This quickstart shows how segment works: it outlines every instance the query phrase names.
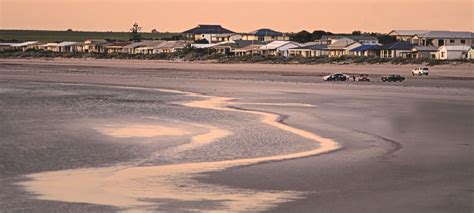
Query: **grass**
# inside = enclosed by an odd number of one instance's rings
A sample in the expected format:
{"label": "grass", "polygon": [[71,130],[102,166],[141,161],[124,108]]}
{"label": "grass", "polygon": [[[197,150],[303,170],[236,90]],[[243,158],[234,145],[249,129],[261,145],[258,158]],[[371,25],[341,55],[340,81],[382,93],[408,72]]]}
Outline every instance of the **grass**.
{"label": "grass", "polygon": [[[75,32],[61,31],[51,31],[29,30],[0,30],[0,42],[10,42],[15,41],[19,42],[24,41],[36,41],[49,42],[72,41],[83,41],[89,39],[106,39],[122,41],[129,41],[129,32],[93,32],[79,31]],[[174,36],[179,36],[179,33],[142,33],[142,37],[145,39],[170,39]]]}

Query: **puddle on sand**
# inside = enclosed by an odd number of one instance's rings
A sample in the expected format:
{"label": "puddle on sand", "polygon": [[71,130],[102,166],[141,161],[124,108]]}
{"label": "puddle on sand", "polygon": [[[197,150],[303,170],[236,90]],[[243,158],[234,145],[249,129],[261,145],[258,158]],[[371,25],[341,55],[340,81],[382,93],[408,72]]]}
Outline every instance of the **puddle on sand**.
{"label": "puddle on sand", "polygon": [[[167,90],[157,90],[164,92],[172,92],[206,99],[201,101],[194,101],[183,104],[184,106],[207,109],[232,111],[257,115],[263,123],[308,139],[318,143],[320,147],[308,151],[283,155],[246,159],[239,159],[216,162],[188,163],[174,165],[152,166],[120,166],[104,168],[79,169],[33,174],[28,176],[32,180],[21,183],[27,191],[38,195],[38,199],[97,204],[115,206],[127,211],[157,211],[161,205],[166,205],[166,201],[160,203],[160,200],[175,200],[183,203],[183,208],[187,210],[213,212],[212,208],[203,204],[186,207],[186,202],[207,202],[218,203],[214,210],[218,212],[226,211],[235,212],[261,211],[290,200],[296,199],[302,196],[302,192],[286,191],[262,191],[247,189],[238,189],[217,185],[207,184],[196,182],[194,178],[206,172],[218,171],[237,166],[249,165],[264,162],[285,160],[311,156],[336,150],[341,147],[335,141],[277,122],[279,115],[270,113],[255,111],[234,109],[226,106],[239,103],[232,103],[231,98],[207,96],[179,91]],[[181,149],[185,150],[195,148],[222,138],[231,134],[225,130],[213,129],[221,134],[199,138],[199,135],[193,137],[194,145],[182,145]],[[212,127],[208,132],[213,132]]]}

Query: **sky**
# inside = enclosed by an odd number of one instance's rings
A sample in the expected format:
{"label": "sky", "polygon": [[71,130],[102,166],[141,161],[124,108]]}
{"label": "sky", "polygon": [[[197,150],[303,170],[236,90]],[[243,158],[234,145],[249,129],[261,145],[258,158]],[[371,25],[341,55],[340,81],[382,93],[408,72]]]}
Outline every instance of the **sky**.
{"label": "sky", "polygon": [[150,31],[156,29],[161,32],[181,32],[201,24],[220,24],[229,29],[238,32],[248,32],[261,28],[270,28],[284,32],[297,32],[303,30],[312,31],[318,29],[334,32],[351,32],[355,30],[360,30],[366,32],[388,32],[393,29],[449,30],[468,31],[473,31],[473,22],[474,0],[0,0],[0,29],[21,29],[64,30],[69,29],[85,31],[128,31],[135,21],[142,27],[143,31]]}

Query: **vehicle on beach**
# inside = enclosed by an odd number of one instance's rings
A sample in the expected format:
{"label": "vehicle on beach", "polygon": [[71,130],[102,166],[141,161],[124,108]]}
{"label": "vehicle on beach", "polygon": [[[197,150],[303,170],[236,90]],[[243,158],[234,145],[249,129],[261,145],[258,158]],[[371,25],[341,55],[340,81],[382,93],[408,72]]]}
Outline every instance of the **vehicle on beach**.
{"label": "vehicle on beach", "polygon": [[349,76],[345,74],[339,73],[335,73],[337,74],[328,75],[323,77],[323,80],[326,81],[345,81],[349,79]]}
{"label": "vehicle on beach", "polygon": [[356,79],[356,81],[363,82],[370,82],[370,79],[368,75],[366,74],[363,74],[359,75]]}
{"label": "vehicle on beach", "polygon": [[392,75],[384,76],[380,79],[384,82],[397,82],[397,81],[401,82],[405,80],[405,77],[402,76],[397,74],[390,74]]}
{"label": "vehicle on beach", "polygon": [[428,75],[429,73],[429,68],[425,67],[420,67],[416,68],[412,70],[412,74],[413,76],[417,75],[421,76],[424,75]]}

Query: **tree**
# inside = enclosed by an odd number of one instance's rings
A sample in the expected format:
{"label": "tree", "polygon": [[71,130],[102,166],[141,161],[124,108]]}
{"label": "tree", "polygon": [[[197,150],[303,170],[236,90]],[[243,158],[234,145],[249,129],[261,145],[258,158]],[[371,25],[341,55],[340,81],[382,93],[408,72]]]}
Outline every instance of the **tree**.
{"label": "tree", "polygon": [[150,32],[153,33],[159,33],[158,30],[154,29]]}
{"label": "tree", "polygon": [[313,41],[312,36],[312,34],[305,30],[304,30],[297,33],[292,36],[291,35],[291,40],[300,43],[304,43],[308,42]]}
{"label": "tree", "polygon": [[333,35],[333,33],[324,31],[322,30],[315,30],[314,32],[313,30],[312,36],[312,40],[318,40],[322,38],[322,36]]}
{"label": "tree", "polygon": [[67,29],[67,32],[73,32],[73,30],[71,29]]}
{"label": "tree", "polygon": [[130,41],[137,41],[135,42],[141,41],[141,33],[140,35],[141,27],[136,23],[135,23],[130,30]]}
{"label": "tree", "polygon": [[391,43],[397,41],[396,38],[396,37],[385,34],[377,36],[377,38],[381,44],[386,44]]}
{"label": "tree", "polygon": [[362,35],[362,32],[357,30],[358,31],[353,31],[352,34],[353,35],[355,36]]}

